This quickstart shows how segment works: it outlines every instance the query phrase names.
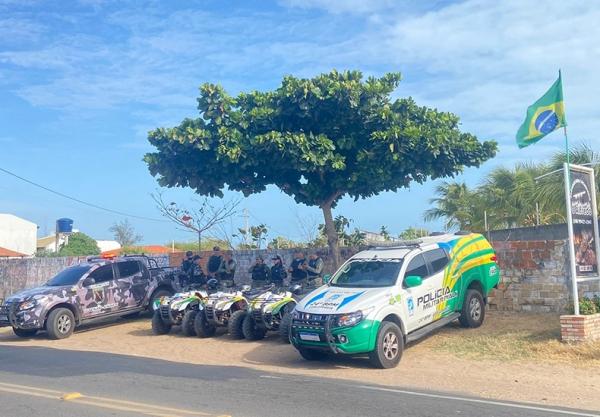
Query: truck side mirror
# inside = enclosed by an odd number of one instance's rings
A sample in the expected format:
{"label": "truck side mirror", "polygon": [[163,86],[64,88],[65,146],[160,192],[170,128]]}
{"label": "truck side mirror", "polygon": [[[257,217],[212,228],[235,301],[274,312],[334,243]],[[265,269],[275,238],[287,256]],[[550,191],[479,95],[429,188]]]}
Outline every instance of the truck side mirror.
{"label": "truck side mirror", "polygon": [[323,277],[323,282],[324,284],[328,284],[331,279],[331,274],[325,274]]}
{"label": "truck side mirror", "polygon": [[404,283],[405,281],[405,286],[408,288],[417,287],[421,285],[422,285],[422,278],[419,276],[412,275],[406,277]]}
{"label": "truck side mirror", "polygon": [[95,284],[95,279],[89,276],[83,280],[83,286],[86,287],[90,286]]}

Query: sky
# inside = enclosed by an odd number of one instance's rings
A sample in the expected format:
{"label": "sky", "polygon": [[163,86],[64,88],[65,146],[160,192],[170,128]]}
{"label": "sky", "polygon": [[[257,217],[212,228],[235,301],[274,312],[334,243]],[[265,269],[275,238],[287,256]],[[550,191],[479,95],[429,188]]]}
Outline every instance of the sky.
{"label": "sky", "polygon": [[[394,97],[412,96],[419,104],[458,114],[463,130],[499,143],[499,154],[479,168],[468,168],[457,179],[474,187],[496,166],[541,160],[564,148],[564,137],[557,131],[537,144],[519,151],[513,139],[528,107],[547,90],[562,69],[569,140],[599,148],[600,108],[597,104],[600,90],[600,3],[593,1],[468,0],[460,1],[375,0],[169,1],[64,0],[59,2],[28,0],[0,0],[0,167],[32,181],[87,202],[136,216],[128,218],[147,243],[194,240],[195,235],[179,230],[161,217],[151,197],[159,188],[141,158],[153,149],[146,139],[149,129],[174,126],[187,117],[198,117],[196,102],[199,86],[205,82],[219,83],[230,93],[277,88],[285,74],[308,78],[331,70],[359,69],[367,76],[399,70],[404,78]],[[97,239],[111,239],[110,226],[124,217],[89,207],[50,193],[0,172],[0,212],[11,213],[39,224],[39,236],[53,232],[56,218],[74,218],[74,226]],[[343,199],[334,211],[353,220],[351,227],[374,231],[384,225],[395,235],[411,225],[440,231],[442,223],[424,223],[422,216],[434,194],[435,181],[363,200]],[[281,235],[298,240],[306,238],[303,227],[322,223],[320,209],[300,205],[274,187],[241,201],[239,209],[247,209],[249,224],[266,223],[270,237]],[[191,208],[198,199],[189,189],[166,189],[165,197]],[[246,223],[241,213],[223,225],[230,232]],[[226,199],[241,198],[235,193],[226,193]]]}

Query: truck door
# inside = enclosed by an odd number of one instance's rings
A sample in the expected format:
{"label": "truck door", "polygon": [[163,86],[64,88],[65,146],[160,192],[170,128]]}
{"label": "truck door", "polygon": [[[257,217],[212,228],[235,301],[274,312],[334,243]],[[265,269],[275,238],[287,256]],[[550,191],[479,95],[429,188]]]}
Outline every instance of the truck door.
{"label": "truck door", "polygon": [[149,284],[149,280],[143,273],[139,260],[129,260],[131,261],[118,262],[117,265],[118,276],[117,285],[117,301],[120,309],[139,306],[143,303]]}
{"label": "truck door", "polygon": [[430,317],[426,321],[434,321],[453,313],[453,308],[447,308],[449,300],[450,301],[457,297],[453,292],[450,284],[445,275],[445,269],[448,264],[449,260],[448,256],[445,250],[441,248],[436,248],[424,252],[423,255],[428,265],[429,273],[430,274],[426,281],[431,292],[429,295],[425,295],[425,305],[427,313],[426,317]]}
{"label": "truck door", "polygon": [[[81,308],[83,318],[88,318],[97,316],[115,311],[117,307],[115,300],[115,291],[116,285],[114,272],[112,263],[98,267],[92,271],[83,281],[79,301]],[[90,283],[89,279],[94,280]]]}
{"label": "truck door", "polygon": [[[405,271],[403,278],[403,287],[406,294],[406,298],[403,304],[405,309],[406,327],[409,332],[423,326],[423,323],[426,312],[423,308],[422,300],[430,290],[427,280],[429,272],[426,261],[422,254],[418,254],[410,260]],[[416,287],[408,288],[404,285],[404,280],[409,276],[417,276],[421,277],[423,281],[422,285]]]}

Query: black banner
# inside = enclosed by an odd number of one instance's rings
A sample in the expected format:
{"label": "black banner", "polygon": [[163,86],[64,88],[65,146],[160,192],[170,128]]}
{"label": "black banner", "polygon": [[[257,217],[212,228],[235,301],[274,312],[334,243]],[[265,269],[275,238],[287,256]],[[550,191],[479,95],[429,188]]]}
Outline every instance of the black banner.
{"label": "black banner", "polygon": [[570,169],[571,187],[571,219],[573,227],[573,242],[575,250],[576,270],[578,276],[594,276],[598,275],[598,269],[595,236],[596,236],[595,229],[598,225],[594,222],[596,205],[593,199],[592,177],[593,173],[574,169]]}

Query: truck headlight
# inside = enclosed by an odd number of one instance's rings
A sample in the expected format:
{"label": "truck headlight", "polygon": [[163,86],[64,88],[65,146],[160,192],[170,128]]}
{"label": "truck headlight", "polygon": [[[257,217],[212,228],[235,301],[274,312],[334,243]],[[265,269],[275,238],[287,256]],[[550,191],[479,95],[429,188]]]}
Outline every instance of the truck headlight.
{"label": "truck headlight", "polygon": [[341,327],[349,327],[354,326],[364,319],[364,317],[362,311],[357,311],[351,313],[342,315],[338,317],[337,322],[338,326]]}
{"label": "truck headlight", "polygon": [[292,319],[295,319],[296,320],[300,319],[300,313],[296,310],[294,309],[292,312]]}
{"label": "truck headlight", "polygon": [[34,299],[26,301],[25,301],[20,304],[19,306],[19,310],[29,310],[33,308],[37,305],[37,301]]}

